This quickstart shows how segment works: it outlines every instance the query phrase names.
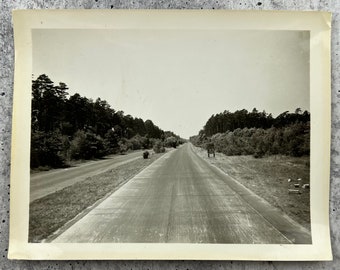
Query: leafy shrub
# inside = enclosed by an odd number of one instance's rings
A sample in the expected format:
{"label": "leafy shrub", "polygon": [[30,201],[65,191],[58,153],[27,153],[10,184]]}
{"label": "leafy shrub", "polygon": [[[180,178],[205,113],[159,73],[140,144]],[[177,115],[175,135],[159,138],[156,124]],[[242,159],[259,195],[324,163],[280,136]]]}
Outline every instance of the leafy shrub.
{"label": "leafy shrub", "polygon": [[208,142],[210,142],[214,144],[216,151],[224,153],[226,155],[252,155],[257,158],[261,158],[265,155],[270,155],[279,154],[293,156],[298,156],[309,155],[310,150],[310,130],[309,123],[296,123],[289,126],[277,128],[273,127],[268,129],[256,128],[251,128],[237,129],[233,131],[228,131],[224,133],[217,133],[209,138],[205,138],[203,141],[199,141],[197,136],[193,138],[194,142],[200,146],[205,148]]}
{"label": "leafy shrub", "polygon": [[118,142],[119,148],[119,150],[121,154],[125,154],[128,149],[128,147],[126,143],[126,140],[122,140]]}
{"label": "leafy shrub", "polygon": [[104,147],[104,143],[103,139],[99,136],[94,134],[93,132],[89,131],[86,132],[82,130],[78,130],[75,134],[75,135],[70,145],[70,155],[72,159],[85,159],[98,158],[104,156],[106,153]]}
{"label": "leafy shrub", "polygon": [[169,136],[171,137],[167,137],[164,141],[164,145],[167,147],[171,147],[176,148],[178,146],[178,142],[176,138],[173,136]]}
{"label": "leafy shrub", "polygon": [[143,157],[144,159],[148,159],[149,155],[149,153],[150,152],[147,151],[143,152]]}
{"label": "leafy shrub", "polygon": [[165,149],[163,145],[162,141],[158,140],[156,140],[153,146],[153,149],[155,153],[164,153],[165,151]]}
{"label": "leafy shrub", "polygon": [[38,131],[32,132],[31,139],[31,165],[30,163],[31,168],[34,168],[48,166],[55,168],[60,167],[65,167],[66,165],[65,147],[67,147],[68,140],[64,138],[58,130],[56,131],[47,133]]}
{"label": "leafy shrub", "polygon": [[128,144],[131,146],[127,147],[133,150],[146,149],[150,148],[149,147],[149,139],[145,137],[143,137],[138,134],[128,140]]}
{"label": "leafy shrub", "polygon": [[136,135],[133,137],[128,141],[132,144],[131,145],[132,150],[138,150],[142,148],[141,137],[142,136]]}

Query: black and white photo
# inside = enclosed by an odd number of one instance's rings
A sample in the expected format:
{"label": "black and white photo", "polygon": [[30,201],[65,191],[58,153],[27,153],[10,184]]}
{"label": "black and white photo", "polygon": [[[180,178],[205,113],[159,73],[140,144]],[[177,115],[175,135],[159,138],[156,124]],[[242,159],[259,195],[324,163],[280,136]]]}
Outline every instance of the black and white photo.
{"label": "black and white photo", "polygon": [[326,202],[321,186],[328,187],[328,179],[314,180],[324,170],[316,168],[320,160],[316,139],[323,138],[326,144],[328,131],[318,134],[320,116],[327,122],[327,109],[317,104],[322,92],[316,85],[320,84],[315,74],[322,50],[316,44],[312,14],[305,14],[308,28],[294,21],[288,29],[283,28],[282,18],[296,18],[290,13],[278,13],[281,20],[267,14],[267,19],[273,20],[273,26],[266,27],[242,13],[243,25],[229,13],[201,13],[132,11],[107,13],[92,27],[89,21],[79,28],[86,15],[78,13],[69,25],[64,22],[58,26],[56,13],[49,19],[46,12],[41,19],[41,27],[32,26],[30,33],[30,73],[25,74],[26,103],[29,114],[29,148],[26,155],[29,177],[26,184],[27,244],[50,246],[85,244],[98,248],[102,244],[126,244],[168,247],[173,244],[198,248],[212,247],[243,248],[255,251],[258,245],[313,250],[320,242],[314,221],[324,214],[315,205]]}

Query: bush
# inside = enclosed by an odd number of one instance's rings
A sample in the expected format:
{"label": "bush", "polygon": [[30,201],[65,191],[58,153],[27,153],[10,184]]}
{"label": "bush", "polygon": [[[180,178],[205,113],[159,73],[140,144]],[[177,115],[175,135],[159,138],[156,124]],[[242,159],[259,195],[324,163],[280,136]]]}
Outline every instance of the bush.
{"label": "bush", "polygon": [[125,154],[128,149],[128,147],[126,143],[126,140],[122,140],[118,142],[120,154]]}
{"label": "bush", "polygon": [[178,146],[178,142],[176,138],[173,136],[169,136],[171,137],[167,137],[164,141],[164,145],[167,147],[171,147],[176,148]]}
{"label": "bush", "polygon": [[143,157],[144,159],[148,159],[149,155],[149,153],[150,152],[147,151],[143,152]]}
{"label": "bush", "polygon": [[55,131],[46,133],[39,131],[32,132],[31,139],[31,158],[30,156],[31,165],[30,163],[31,168],[44,167],[53,167],[51,168],[66,167],[66,153],[65,149],[68,143],[67,137],[61,135],[61,133],[57,130]]}
{"label": "bush", "polygon": [[149,139],[148,139],[137,134],[129,140],[128,141],[131,146],[130,150],[131,149],[134,150],[144,149],[148,149],[149,147]]}
{"label": "bush", "polygon": [[298,156],[309,155],[310,150],[310,130],[309,123],[296,123],[289,126],[278,128],[273,127],[268,129],[256,128],[250,128],[238,129],[224,133],[217,133],[203,142],[202,141],[200,146],[203,146],[210,141],[214,144],[216,151],[224,153],[226,155],[252,155],[257,158],[261,158],[265,155],[271,155],[280,154],[292,156]]}
{"label": "bush", "polygon": [[165,151],[165,149],[162,142],[160,140],[156,140],[153,146],[153,149],[155,153],[164,153]]}
{"label": "bush", "polygon": [[286,128],[285,129],[283,133],[283,140],[285,144],[285,148],[287,155],[299,157],[299,156],[308,155],[309,153],[309,146],[310,142],[309,135],[309,127],[306,127],[304,124],[298,123],[295,124],[290,126]]}
{"label": "bush", "polygon": [[261,158],[265,155],[265,151],[262,149],[260,148],[262,147],[258,147],[255,151],[253,155],[254,158]]}
{"label": "bush", "polygon": [[104,148],[104,142],[102,138],[98,135],[95,135],[93,132],[89,131],[86,132],[82,130],[78,130],[75,134],[70,146],[70,155],[72,159],[85,159],[98,158],[103,156],[107,153],[106,152]]}

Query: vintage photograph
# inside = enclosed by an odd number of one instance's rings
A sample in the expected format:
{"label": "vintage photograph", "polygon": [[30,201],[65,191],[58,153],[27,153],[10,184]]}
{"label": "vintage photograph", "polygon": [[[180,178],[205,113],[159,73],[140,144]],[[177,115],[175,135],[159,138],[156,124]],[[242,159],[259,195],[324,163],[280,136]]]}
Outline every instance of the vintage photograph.
{"label": "vintage photograph", "polygon": [[33,29],[32,34],[33,57],[31,126],[29,232],[29,242],[92,243],[199,243],[266,244],[312,244],[310,229],[310,142],[309,31],[207,30],[123,30]]}
{"label": "vintage photograph", "polygon": [[11,173],[11,208],[9,257],[15,259],[81,259],[211,260],[331,260],[328,216],[330,131],[330,77],[329,60],[330,15],[325,13],[301,12],[257,12],[149,10],[98,10],[92,11],[14,11],[14,29],[16,61],[15,71]]}

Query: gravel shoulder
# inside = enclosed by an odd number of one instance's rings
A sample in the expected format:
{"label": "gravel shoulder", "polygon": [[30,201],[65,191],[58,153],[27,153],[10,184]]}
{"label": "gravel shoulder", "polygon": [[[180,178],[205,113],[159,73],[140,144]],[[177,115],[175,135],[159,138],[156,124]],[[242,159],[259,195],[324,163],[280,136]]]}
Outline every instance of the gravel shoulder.
{"label": "gravel shoulder", "polygon": [[[277,208],[280,209],[293,219],[310,231],[310,189],[301,187],[305,184],[309,184],[310,180],[309,157],[302,157],[272,156],[260,158],[255,158],[251,156],[227,156],[221,153],[216,153],[216,156],[208,158],[206,150],[198,147],[193,147],[196,153],[205,160],[219,168],[245,186],[256,194],[264,199]],[[294,193],[288,190],[295,190]]]}

